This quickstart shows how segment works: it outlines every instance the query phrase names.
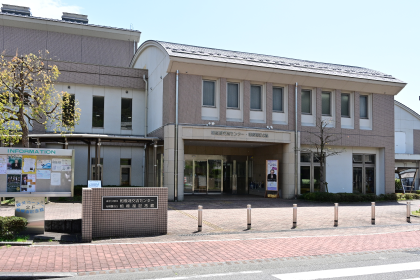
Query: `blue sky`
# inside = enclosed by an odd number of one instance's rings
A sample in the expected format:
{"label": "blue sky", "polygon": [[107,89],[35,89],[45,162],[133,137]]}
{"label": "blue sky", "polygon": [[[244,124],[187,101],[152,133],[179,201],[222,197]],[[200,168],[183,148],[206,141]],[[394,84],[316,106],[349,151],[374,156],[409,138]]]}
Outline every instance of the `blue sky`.
{"label": "blue sky", "polygon": [[296,1],[273,1],[261,0],[257,1],[237,0],[188,1],[184,0],[170,1],[136,1],[122,0],[116,1],[98,0],[4,0],[4,3],[30,6],[34,16],[59,18],[63,11],[87,14],[90,23],[125,28],[132,28],[142,32],[141,42],[151,39],[202,46],[264,54],[331,63],[366,67],[389,74],[409,84],[394,98],[420,113],[420,15],[420,0],[378,1],[374,0],[328,1],[318,0]]}

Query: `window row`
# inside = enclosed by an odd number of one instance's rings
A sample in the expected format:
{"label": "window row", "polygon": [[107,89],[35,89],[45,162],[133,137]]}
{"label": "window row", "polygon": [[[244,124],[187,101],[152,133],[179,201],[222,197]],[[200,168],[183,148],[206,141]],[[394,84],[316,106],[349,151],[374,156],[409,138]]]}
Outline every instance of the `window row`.
{"label": "window row", "polygon": [[[312,97],[312,90],[306,89],[302,89],[301,94],[301,113],[311,115],[312,113],[312,106],[313,102]],[[322,116],[332,116],[333,99],[332,96],[333,93],[330,91],[322,91],[322,100],[321,104],[322,108]],[[341,93],[341,117],[346,118],[351,118],[351,93]],[[369,101],[368,95],[359,95],[360,119],[368,119],[369,117],[368,111],[369,105],[368,103]]]}
{"label": "window row", "polygon": [[[203,99],[202,105],[206,107],[216,107],[216,81],[207,80],[203,80]],[[240,83],[233,83],[227,82],[227,109],[240,109]],[[250,90],[250,110],[263,110],[263,85],[251,85]],[[284,87],[273,87],[272,96],[273,104],[273,111],[278,112],[283,112],[284,94]]]}
{"label": "window row", "polygon": [[[93,96],[92,109],[92,128],[104,128],[104,108],[105,100],[104,96]],[[132,98],[121,98],[121,130],[132,130]],[[63,116],[62,118],[64,123],[70,123],[74,114],[75,95],[73,94],[69,96],[70,100],[70,105],[63,108]]]}

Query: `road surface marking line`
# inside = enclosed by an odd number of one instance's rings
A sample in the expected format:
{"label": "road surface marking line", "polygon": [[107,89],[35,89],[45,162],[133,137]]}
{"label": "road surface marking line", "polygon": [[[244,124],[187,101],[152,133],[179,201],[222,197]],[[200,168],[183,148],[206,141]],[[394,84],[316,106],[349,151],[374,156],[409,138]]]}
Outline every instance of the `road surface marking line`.
{"label": "road surface marking line", "polygon": [[147,280],[175,280],[192,279],[203,278],[218,277],[222,277],[235,275],[250,274],[262,273],[262,271],[243,271],[241,272],[224,273],[214,274],[210,274],[198,275],[188,276],[174,277],[162,278],[144,279]]}
{"label": "road surface marking line", "polygon": [[360,267],[337,269],[316,271],[302,272],[297,273],[277,274],[272,276],[282,280],[294,280],[303,279],[307,280],[314,279],[321,279],[341,277],[345,277],[366,275],[384,273],[398,272],[403,271],[416,270],[420,269],[420,262],[414,262],[410,263],[405,263],[382,265],[374,266]]}

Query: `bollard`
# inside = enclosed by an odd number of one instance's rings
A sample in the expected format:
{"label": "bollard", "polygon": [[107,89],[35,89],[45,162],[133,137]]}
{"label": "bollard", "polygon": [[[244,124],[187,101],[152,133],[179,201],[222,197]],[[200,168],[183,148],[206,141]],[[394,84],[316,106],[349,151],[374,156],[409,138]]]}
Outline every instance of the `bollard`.
{"label": "bollard", "polygon": [[297,226],[297,204],[293,204],[293,228],[296,228]]}
{"label": "bollard", "polygon": [[406,205],[407,209],[407,215],[406,213],[407,218],[407,222],[410,223],[411,209],[411,202],[407,201],[407,207]]}
{"label": "bollard", "polygon": [[337,227],[338,225],[338,203],[335,203],[334,210],[334,226]]}
{"label": "bollard", "polygon": [[200,204],[198,207],[198,232],[201,232],[202,230],[202,210],[203,208]]}
{"label": "bollard", "polygon": [[375,225],[375,202],[371,202],[371,224],[374,225]]}
{"label": "bollard", "polygon": [[250,230],[251,228],[251,206],[249,203],[247,206],[247,229]]}

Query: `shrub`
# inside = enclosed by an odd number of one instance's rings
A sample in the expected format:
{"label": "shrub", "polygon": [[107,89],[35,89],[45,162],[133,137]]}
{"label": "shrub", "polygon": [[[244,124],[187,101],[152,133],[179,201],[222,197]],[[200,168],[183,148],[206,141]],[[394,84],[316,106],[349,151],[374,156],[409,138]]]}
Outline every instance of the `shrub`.
{"label": "shrub", "polygon": [[16,235],[18,234],[26,228],[27,224],[28,224],[27,219],[20,217],[16,217],[12,216],[10,217],[0,217],[0,236],[2,237],[6,237]]}
{"label": "shrub", "polygon": [[400,179],[395,179],[395,190],[402,190],[402,184]]}

